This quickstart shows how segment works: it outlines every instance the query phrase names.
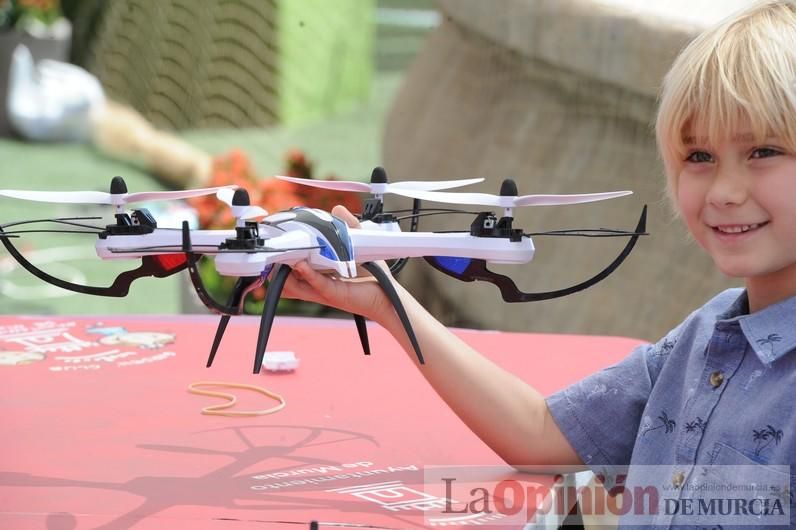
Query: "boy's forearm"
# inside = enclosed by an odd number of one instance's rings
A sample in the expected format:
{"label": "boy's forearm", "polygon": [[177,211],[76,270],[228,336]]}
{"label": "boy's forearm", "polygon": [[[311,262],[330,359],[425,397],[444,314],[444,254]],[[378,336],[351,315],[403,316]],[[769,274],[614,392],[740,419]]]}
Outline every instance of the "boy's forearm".
{"label": "boy's forearm", "polygon": [[405,332],[394,311],[382,316],[379,321],[399,342],[419,367],[425,377],[436,391],[458,416],[488,445],[509,464],[518,467],[525,465],[580,465],[580,460],[552,420],[543,396],[528,384],[478,353],[434,318],[401,286],[396,284],[425,358],[425,364],[420,366]]}

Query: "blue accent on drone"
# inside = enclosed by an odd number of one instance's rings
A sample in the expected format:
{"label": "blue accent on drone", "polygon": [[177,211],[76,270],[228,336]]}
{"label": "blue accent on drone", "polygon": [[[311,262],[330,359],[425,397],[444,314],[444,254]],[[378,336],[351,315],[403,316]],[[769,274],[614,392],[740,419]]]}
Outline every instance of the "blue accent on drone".
{"label": "blue accent on drone", "polygon": [[441,256],[440,256],[435,256],[434,258],[437,264],[444,268],[457,274],[463,273],[471,263],[471,258]]}
{"label": "blue accent on drone", "polygon": [[328,259],[332,260],[339,261],[337,256],[331,246],[320,237],[316,237],[317,242],[320,247],[320,255]]}
{"label": "blue accent on drone", "polygon": [[263,278],[267,278],[273,268],[274,264],[272,263],[273,264],[268,264],[261,273],[261,277]]}
{"label": "blue accent on drone", "polygon": [[340,218],[333,217],[332,223],[336,228],[340,237],[340,241],[342,242],[345,247],[348,254],[348,259],[354,259],[354,251],[353,247],[348,230],[348,226]]}

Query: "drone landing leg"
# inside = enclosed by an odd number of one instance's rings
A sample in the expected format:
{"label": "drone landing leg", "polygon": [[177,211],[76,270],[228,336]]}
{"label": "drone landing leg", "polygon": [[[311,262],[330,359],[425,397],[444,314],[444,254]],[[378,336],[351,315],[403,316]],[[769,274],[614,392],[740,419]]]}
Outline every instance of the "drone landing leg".
{"label": "drone landing leg", "polygon": [[[242,313],[242,303],[243,299],[248,292],[257,286],[263,283],[259,277],[239,277],[236,283],[229,298],[227,306],[230,310],[239,309],[237,314]],[[230,319],[230,314],[224,313],[221,317],[216,332],[210,354],[207,363],[207,367],[211,366],[225,331]]]}
{"label": "drone landing leg", "polygon": [[279,265],[269,283],[264,304],[258,337],[253,373],[257,374],[261,370],[268,339],[280,296],[286,280],[292,269],[285,265]]}
{"label": "drone landing leg", "polygon": [[365,355],[371,355],[367,330],[366,322],[365,318],[360,315],[354,314],[353,316],[355,321],[361,344]]}
{"label": "drone landing leg", "polygon": [[228,324],[231,316],[226,314],[221,316],[212,345],[210,354],[207,361],[206,367],[211,367],[215,356],[221,341],[226,328]]}
{"label": "drone landing leg", "polygon": [[399,296],[387,274],[375,263],[371,262],[366,262],[361,265],[374,276],[385,293],[390,300],[403,325],[413,347],[420,364],[424,364],[424,360],[416,337],[412,328],[407,314],[400,300]]}

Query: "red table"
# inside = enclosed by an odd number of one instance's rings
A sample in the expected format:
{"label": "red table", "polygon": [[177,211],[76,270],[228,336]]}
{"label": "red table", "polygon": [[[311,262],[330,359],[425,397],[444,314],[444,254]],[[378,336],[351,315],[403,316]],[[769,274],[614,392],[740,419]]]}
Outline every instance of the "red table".
{"label": "red table", "polygon": [[[441,483],[429,484],[423,473],[438,465],[480,474],[487,482],[518,476],[459,421],[427,384],[394,340],[377,325],[369,325],[373,356],[363,357],[353,321],[289,318],[276,319],[268,350],[292,350],[302,363],[294,373],[251,375],[259,318],[233,318],[212,369],[204,367],[217,320],[207,316],[117,317],[0,317],[0,410],[4,436],[0,437],[0,529],[99,530],[305,528],[311,520],[386,528],[414,528],[476,524],[478,515],[461,515],[462,499],[444,508],[445,491]],[[505,333],[456,330],[471,345],[548,394],[626,355],[640,341],[626,338]],[[219,400],[187,393],[188,384],[203,380],[255,384],[283,395],[288,404],[274,415],[239,418],[200,415],[201,409]],[[274,405],[266,397],[239,391],[239,409],[263,409]],[[553,479],[530,477],[548,489]]]}

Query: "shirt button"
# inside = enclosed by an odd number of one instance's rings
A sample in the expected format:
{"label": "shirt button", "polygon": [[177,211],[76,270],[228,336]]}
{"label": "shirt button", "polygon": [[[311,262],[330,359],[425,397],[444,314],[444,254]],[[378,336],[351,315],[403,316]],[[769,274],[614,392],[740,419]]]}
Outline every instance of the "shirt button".
{"label": "shirt button", "polygon": [[710,384],[713,388],[717,388],[722,385],[724,380],[724,376],[723,372],[719,371],[714,371],[716,372],[711,373],[709,379]]}
{"label": "shirt button", "polygon": [[681,471],[677,471],[679,472],[675,472],[672,478],[672,484],[674,487],[679,489],[682,485],[685,479],[685,474]]}

